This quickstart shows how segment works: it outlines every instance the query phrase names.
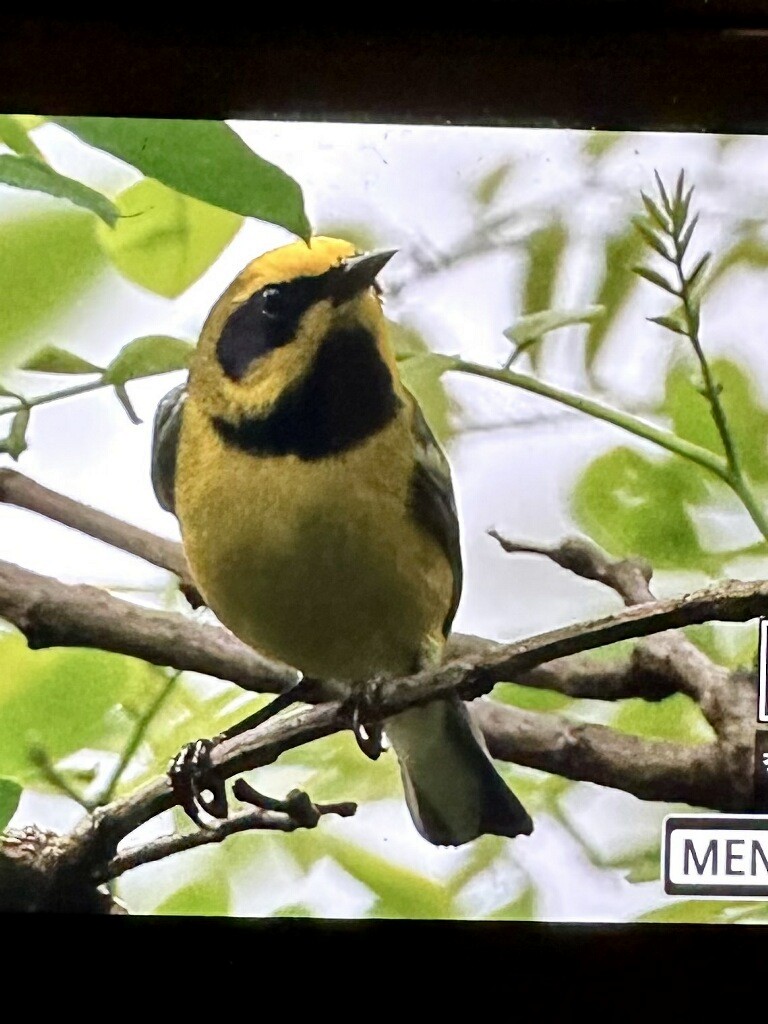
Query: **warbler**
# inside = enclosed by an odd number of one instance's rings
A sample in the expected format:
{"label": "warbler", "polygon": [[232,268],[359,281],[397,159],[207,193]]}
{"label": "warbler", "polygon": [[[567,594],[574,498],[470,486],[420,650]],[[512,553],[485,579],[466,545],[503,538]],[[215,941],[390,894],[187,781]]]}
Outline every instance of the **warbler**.
{"label": "warbler", "polygon": [[[250,262],[215,303],[204,325],[186,385],[174,389],[159,405],[154,428],[152,478],[159,503],[177,516],[190,569],[202,597],[223,624],[248,645],[315,678],[333,680],[360,697],[382,677],[406,675],[438,662],[459,601],[462,579],[459,526],[449,466],[416,401],[402,383],[389,337],[377,275],[395,252],[360,253],[346,240],[315,236],[271,251]],[[528,813],[498,774],[462,700],[450,698],[415,707],[385,720],[384,729],[400,763],[406,802],[419,834],[435,845],[461,845],[487,832],[512,837],[533,830]],[[212,808],[202,799],[206,746],[196,745],[184,752],[172,774],[189,813],[198,821],[196,803],[223,817],[227,801]]]}

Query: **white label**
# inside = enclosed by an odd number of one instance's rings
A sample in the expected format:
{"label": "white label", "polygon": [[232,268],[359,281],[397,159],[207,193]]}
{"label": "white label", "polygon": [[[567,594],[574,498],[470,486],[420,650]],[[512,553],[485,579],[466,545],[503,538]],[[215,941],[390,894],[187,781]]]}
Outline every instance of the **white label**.
{"label": "white label", "polygon": [[674,831],[670,838],[669,880],[675,884],[693,884],[741,886],[768,885],[768,833],[764,831],[730,830],[704,830],[680,829]]}
{"label": "white label", "polygon": [[768,896],[768,817],[755,815],[691,816],[669,816],[665,822],[663,855],[665,891],[671,894],[685,894],[697,896],[732,895],[736,898],[743,897]]}

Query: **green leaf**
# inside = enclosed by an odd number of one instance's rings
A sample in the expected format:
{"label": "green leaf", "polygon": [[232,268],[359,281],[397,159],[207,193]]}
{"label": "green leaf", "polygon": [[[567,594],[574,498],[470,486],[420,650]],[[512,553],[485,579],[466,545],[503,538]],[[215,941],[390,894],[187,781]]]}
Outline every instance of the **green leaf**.
{"label": "green leaf", "polygon": [[661,199],[666,210],[672,217],[672,208],[665,188],[661,178],[657,170],[654,170],[654,174]]}
{"label": "green leaf", "polygon": [[0,223],[0,295],[5,296],[0,324],[0,372],[21,360],[31,348],[50,341],[49,327],[61,310],[69,305],[94,279],[104,266],[104,259],[95,238],[95,221],[90,215],[80,211],[58,210]]}
{"label": "green leaf", "polygon": [[689,331],[687,327],[671,316],[659,316],[655,317],[648,317],[647,320],[660,326],[670,331],[679,335],[689,337]]}
{"label": "green leaf", "polygon": [[44,160],[43,156],[38,148],[29,136],[28,131],[20,119],[12,115],[0,115],[0,141],[18,154],[37,158],[39,160]]}
{"label": "green leaf", "polygon": [[672,256],[662,242],[657,237],[647,222],[639,216],[633,219],[634,225],[649,246],[666,260],[671,262]]}
{"label": "green leaf", "polygon": [[622,866],[626,867],[626,880],[631,883],[642,883],[659,879],[661,871],[660,866],[660,856],[658,848],[638,855],[630,862]]}
{"label": "green leaf", "polygon": [[[547,310],[552,306],[555,292],[555,287],[568,243],[567,231],[559,220],[555,220],[530,234],[526,241],[527,262],[522,297],[522,311],[525,316]],[[530,347],[529,353],[534,371],[539,368],[540,347]]]}
{"label": "green leaf", "polygon": [[452,415],[455,410],[455,404],[447,393],[441,378],[444,373],[457,365],[455,358],[428,350],[425,342],[415,330],[390,323],[390,330],[392,334],[398,360],[398,369],[405,386],[417,400],[431,428],[440,441],[446,442],[453,433]]}
{"label": "green leaf", "polygon": [[112,202],[100,193],[73,179],[60,174],[34,157],[0,154],[0,183],[24,189],[45,193],[52,196],[65,199],[95,214],[111,227],[115,224],[118,216],[118,210]]}
{"label": "green leaf", "polygon": [[571,698],[552,690],[550,690],[508,682],[497,684],[493,692],[493,699],[505,704],[524,709],[545,712],[558,711],[572,703]]}
{"label": "green leaf", "polygon": [[151,179],[145,179],[123,191],[115,201],[122,217],[113,230],[100,227],[99,238],[104,249],[120,272],[132,282],[168,298],[174,298],[182,293],[208,269],[232,239],[242,224],[241,218],[229,212],[180,194]]}
{"label": "green leaf", "polygon": [[681,317],[671,316],[660,316],[646,318],[651,322],[655,323],[677,334],[688,336],[688,327]]}
{"label": "green leaf", "polygon": [[715,739],[715,734],[704,718],[698,705],[686,695],[677,693],[657,702],[651,702],[636,698],[621,701],[611,726],[622,732],[654,740],[666,740],[688,745],[707,743]]}
{"label": "green leaf", "polygon": [[636,266],[632,268],[634,273],[660,288],[678,297],[679,294],[673,285],[657,272],[648,268],[640,266]]}
{"label": "green leaf", "polygon": [[605,242],[604,271],[598,286],[595,301],[606,309],[605,316],[593,322],[588,330],[585,353],[586,369],[592,370],[610,330],[637,285],[637,279],[629,270],[643,255],[645,248],[643,240],[634,227],[631,226],[623,232],[609,237]]}
{"label": "green leaf", "polygon": [[514,325],[503,332],[508,339],[518,345],[525,345],[540,338],[550,332],[568,325],[591,323],[602,316],[606,310],[601,306],[593,305],[581,309],[571,310],[562,310],[552,309],[530,314],[519,319]]}
{"label": "green leaf", "polygon": [[717,261],[708,276],[710,287],[716,281],[733,269],[744,266],[760,270],[768,269],[768,244],[762,241],[757,235],[749,234],[738,241]]}
{"label": "green leaf", "polygon": [[9,454],[14,461],[18,461],[21,454],[27,449],[26,432],[29,423],[30,413],[29,408],[22,408],[13,415],[10,432],[7,437],[0,442],[0,453]]}
{"label": "green leaf", "polygon": [[713,923],[724,922],[728,918],[724,914],[732,905],[725,901],[694,899],[696,900],[682,900],[671,903],[646,913],[636,919],[641,922],[666,923]]}
{"label": "green leaf", "polygon": [[76,375],[96,373],[101,373],[102,369],[77,355],[55,346],[46,346],[39,351],[21,367],[23,370],[55,374],[72,374]]}
{"label": "green leaf", "polygon": [[591,131],[588,136],[583,146],[583,150],[586,155],[594,159],[599,160],[618,144],[622,141],[625,133],[613,131]]}
{"label": "green leaf", "polygon": [[210,871],[203,877],[194,880],[183,886],[157,906],[152,912],[158,915],[192,915],[228,917],[231,912],[231,901],[229,881],[225,874],[219,871]]}
{"label": "green leaf", "polygon": [[399,866],[376,854],[317,829],[317,832],[292,833],[287,847],[293,852],[300,846],[308,847],[314,861],[323,855],[331,856],[343,869],[363,883],[376,894],[378,900],[373,912],[373,916],[385,918],[442,919],[454,917],[453,901],[446,887],[422,874]]}
{"label": "green leaf", "polygon": [[22,786],[13,779],[5,777],[0,777],[0,833],[6,829],[18,806],[22,791]]}
{"label": "green leaf", "polygon": [[473,198],[479,205],[485,207],[491,205],[511,173],[512,168],[509,163],[503,163],[480,178],[475,185],[472,191]]}
{"label": "green leaf", "polygon": [[711,253],[707,252],[699,261],[694,268],[688,275],[688,287],[691,292],[700,288],[700,283],[703,279],[703,274],[712,257]]}
{"label": "green leaf", "polygon": [[93,650],[71,649],[29,650],[23,638],[13,633],[0,636],[0,775],[11,775],[24,784],[44,785],[38,770],[30,761],[29,754],[32,746],[43,748],[53,763],[85,747],[116,751],[121,749],[134,722],[125,715],[124,707],[144,708],[167,680],[162,670],[135,659]]}
{"label": "green leaf", "polygon": [[195,348],[193,344],[174,337],[162,335],[150,335],[135,339],[123,347],[104,372],[104,381],[114,385],[120,385],[132,380],[185,369],[189,367]]}
{"label": "green leaf", "polygon": [[514,900],[490,914],[490,920],[513,921],[533,920],[537,919],[538,901],[535,887],[531,885],[526,887]]}
{"label": "green leaf", "polygon": [[681,258],[685,253],[690,242],[694,231],[699,219],[699,214],[696,214],[692,219],[685,231],[681,236],[679,248]]}
{"label": "green leaf", "polygon": [[667,217],[662,212],[657,205],[646,193],[641,191],[641,197],[649,217],[665,234],[669,232],[670,227],[670,223]]}
{"label": "green leaf", "polygon": [[142,421],[136,412],[131,401],[124,384],[117,384],[114,388],[114,393],[127,415],[130,421],[134,425],[140,425]]}
{"label": "green leaf", "polygon": [[[714,379],[721,389],[720,399],[739,457],[749,479],[761,483],[768,482],[768,408],[762,405],[751,375],[731,361],[720,359],[711,363],[711,371]],[[666,382],[663,410],[671,419],[674,432],[685,439],[719,454],[723,454],[722,444],[711,414],[710,406],[699,390],[701,383],[700,373],[683,364],[676,364],[669,371]]]}
{"label": "green leaf", "polygon": [[298,184],[280,169],[252,152],[236,133],[224,123],[216,121],[121,118],[65,117],[53,119],[84,141],[129,163],[146,175],[185,195],[242,216],[253,217],[279,225],[305,239],[309,239],[311,228],[304,210],[302,192]]}
{"label": "green leaf", "polygon": [[[674,197],[672,201],[673,209],[672,219],[674,231],[679,232],[683,225],[687,214],[688,203],[684,201],[685,176],[684,171],[680,170],[675,189]],[[689,203],[692,189],[686,197]]]}
{"label": "green leaf", "polygon": [[571,499],[572,512],[579,527],[615,557],[641,556],[647,559],[658,569],[696,568],[717,571],[720,566],[719,559],[702,549],[691,513],[691,507],[705,503],[709,493],[701,470],[680,458],[651,459],[628,447],[619,447],[597,458],[585,469],[577,483]]}

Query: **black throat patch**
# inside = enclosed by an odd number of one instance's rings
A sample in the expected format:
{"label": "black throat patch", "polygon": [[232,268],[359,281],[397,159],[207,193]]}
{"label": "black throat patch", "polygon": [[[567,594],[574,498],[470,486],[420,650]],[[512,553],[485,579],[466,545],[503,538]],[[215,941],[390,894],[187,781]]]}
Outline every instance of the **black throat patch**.
{"label": "black throat patch", "polygon": [[307,462],[339,454],[357,446],[384,427],[396,416],[401,403],[394,391],[390,371],[382,359],[373,336],[364,327],[334,331],[325,338],[308,374],[293,387],[286,390],[272,409],[263,417],[246,417],[236,423],[217,417],[213,419],[215,428],[226,444],[254,455],[265,456],[295,455]]}

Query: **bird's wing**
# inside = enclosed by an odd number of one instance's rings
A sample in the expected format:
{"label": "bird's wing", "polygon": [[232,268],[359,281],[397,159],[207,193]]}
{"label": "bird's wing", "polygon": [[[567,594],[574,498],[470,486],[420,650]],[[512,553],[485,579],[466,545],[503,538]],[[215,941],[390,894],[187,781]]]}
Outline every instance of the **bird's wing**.
{"label": "bird's wing", "polygon": [[174,488],[178,447],[184,404],[186,397],[186,384],[181,384],[171,390],[161,399],[154,417],[152,442],[151,475],[152,483],[158,502],[165,510],[174,513]]}
{"label": "bird's wing", "polygon": [[418,404],[414,398],[412,426],[415,448],[415,466],[411,483],[410,504],[418,522],[438,540],[450,564],[453,575],[453,590],[451,604],[443,625],[443,634],[447,636],[459,603],[463,577],[459,523],[448,460],[427,423]]}

